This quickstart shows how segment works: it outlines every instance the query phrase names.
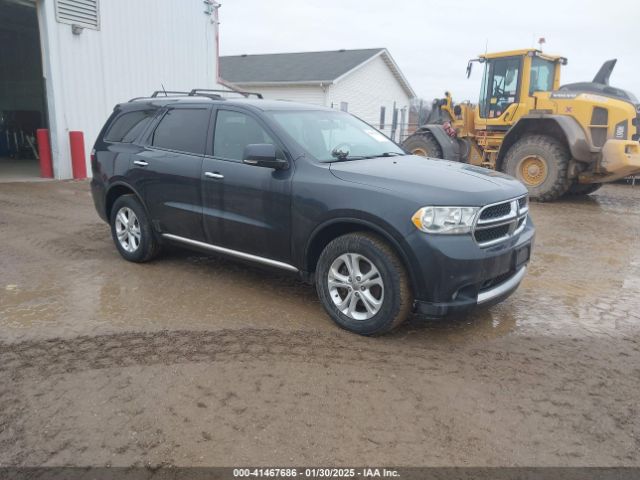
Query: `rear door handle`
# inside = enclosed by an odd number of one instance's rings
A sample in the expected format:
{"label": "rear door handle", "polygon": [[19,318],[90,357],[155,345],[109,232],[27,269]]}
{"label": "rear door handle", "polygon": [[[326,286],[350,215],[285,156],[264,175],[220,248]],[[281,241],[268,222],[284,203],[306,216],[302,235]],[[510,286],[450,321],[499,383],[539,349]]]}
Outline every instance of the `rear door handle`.
{"label": "rear door handle", "polygon": [[203,174],[207,177],[211,178],[220,179],[224,178],[224,175],[221,174],[216,172],[211,172],[207,171]]}
{"label": "rear door handle", "polygon": [[142,166],[147,166],[148,164],[148,162],[140,160],[136,160],[133,162],[135,165]]}

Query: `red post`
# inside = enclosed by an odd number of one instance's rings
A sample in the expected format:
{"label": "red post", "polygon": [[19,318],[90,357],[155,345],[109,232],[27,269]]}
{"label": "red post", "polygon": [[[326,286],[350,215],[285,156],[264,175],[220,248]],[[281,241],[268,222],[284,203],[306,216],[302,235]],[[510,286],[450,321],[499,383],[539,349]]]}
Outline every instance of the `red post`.
{"label": "red post", "polygon": [[40,167],[40,175],[44,178],[53,178],[52,158],[51,149],[49,138],[49,133],[48,129],[37,129],[36,133],[38,150]]}
{"label": "red post", "polygon": [[86,161],[84,144],[83,131],[70,131],[69,135],[72,165],[73,179],[83,179],[87,177],[86,168]]}

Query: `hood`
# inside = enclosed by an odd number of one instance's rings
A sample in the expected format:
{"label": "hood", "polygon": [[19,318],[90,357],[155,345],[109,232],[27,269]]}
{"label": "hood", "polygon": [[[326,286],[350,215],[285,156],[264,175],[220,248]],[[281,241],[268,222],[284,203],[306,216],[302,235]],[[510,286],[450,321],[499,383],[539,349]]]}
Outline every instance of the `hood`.
{"label": "hood", "polygon": [[428,158],[412,155],[394,157],[380,157],[371,159],[353,160],[331,163],[330,168],[333,175],[342,180],[392,191],[398,195],[425,205],[481,206],[513,198],[528,193],[522,183],[510,176],[494,171],[462,163]]}
{"label": "hood", "polygon": [[591,82],[582,82],[564,85],[559,88],[558,92],[572,92],[577,94],[582,93],[593,93],[618,99],[632,103],[635,107],[638,101],[632,93],[625,90],[610,86],[609,82],[611,74],[616,64],[617,59],[606,60]]}
{"label": "hood", "polygon": [[632,93],[622,89],[603,84],[591,82],[580,82],[561,86],[557,91],[551,93],[551,98],[573,98],[582,93],[590,93],[621,100],[628,102],[634,105],[638,104],[638,100]]}

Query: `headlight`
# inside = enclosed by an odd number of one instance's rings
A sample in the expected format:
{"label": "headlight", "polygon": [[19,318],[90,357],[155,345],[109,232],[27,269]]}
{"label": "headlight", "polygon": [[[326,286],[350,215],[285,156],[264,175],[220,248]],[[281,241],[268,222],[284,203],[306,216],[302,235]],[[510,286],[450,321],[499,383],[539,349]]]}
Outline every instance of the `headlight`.
{"label": "headlight", "polygon": [[428,233],[447,234],[462,234],[470,232],[480,207],[436,207],[428,206],[420,209],[412,216],[412,223],[420,230]]}

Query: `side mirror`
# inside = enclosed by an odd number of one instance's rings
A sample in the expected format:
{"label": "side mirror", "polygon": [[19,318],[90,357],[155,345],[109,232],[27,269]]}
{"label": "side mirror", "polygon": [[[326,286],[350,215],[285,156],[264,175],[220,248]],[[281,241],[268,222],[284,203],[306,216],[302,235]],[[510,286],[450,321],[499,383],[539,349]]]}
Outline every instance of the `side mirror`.
{"label": "side mirror", "polygon": [[289,166],[287,160],[281,158],[277,158],[277,154],[276,147],[272,144],[250,144],[245,147],[243,155],[243,163],[254,166],[276,169],[285,169]]}

